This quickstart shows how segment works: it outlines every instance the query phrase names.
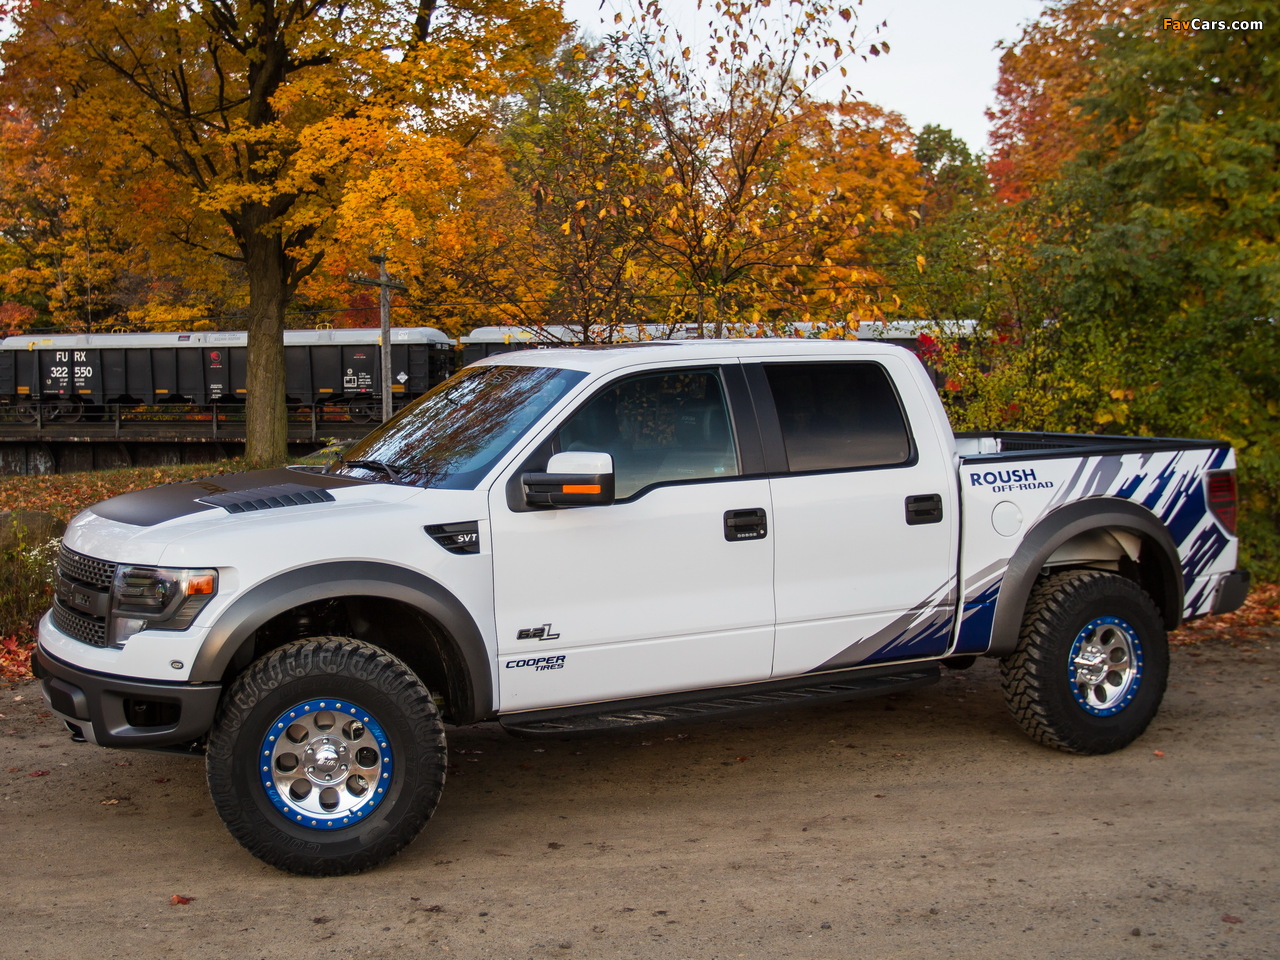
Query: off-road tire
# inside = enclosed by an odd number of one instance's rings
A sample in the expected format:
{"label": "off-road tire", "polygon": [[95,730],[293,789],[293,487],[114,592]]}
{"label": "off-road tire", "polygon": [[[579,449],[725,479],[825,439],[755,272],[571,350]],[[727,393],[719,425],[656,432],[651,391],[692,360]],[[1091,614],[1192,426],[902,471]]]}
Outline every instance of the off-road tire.
{"label": "off-road tire", "polygon": [[1044,577],[1031,592],[1016,650],[1001,661],[1002,683],[1006,703],[1015,720],[1032,739],[1047,746],[1076,754],[1103,754],[1123,748],[1142,734],[1157,712],[1167,683],[1169,659],[1165,627],[1152,599],[1137,584],[1118,575],[1096,571],[1068,571]]}
{"label": "off-road tire", "polygon": [[403,662],[381,649],[349,638],[323,637],[298,641],[272,651],[254,663],[235,680],[219,708],[208,743],[207,778],[216,809],[233,836],[256,857],[285,871],[314,876],[357,873],[383,863],[410,843],[424,827],[438,803],[447,770],[445,738],[436,704],[420,680]]}

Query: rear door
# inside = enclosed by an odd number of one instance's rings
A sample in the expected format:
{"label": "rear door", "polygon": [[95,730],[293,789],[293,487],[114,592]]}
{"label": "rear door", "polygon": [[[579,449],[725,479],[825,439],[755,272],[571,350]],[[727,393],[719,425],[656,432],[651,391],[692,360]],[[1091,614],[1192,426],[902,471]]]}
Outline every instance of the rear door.
{"label": "rear door", "polygon": [[783,359],[743,364],[760,412],[772,487],[777,627],[773,675],[784,676],[867,663],[935,656],[946,652],[954,625],[957,515],[954,471],[933,429],[935,414],[918,389],[908,358],[889,354],[862,359]]}

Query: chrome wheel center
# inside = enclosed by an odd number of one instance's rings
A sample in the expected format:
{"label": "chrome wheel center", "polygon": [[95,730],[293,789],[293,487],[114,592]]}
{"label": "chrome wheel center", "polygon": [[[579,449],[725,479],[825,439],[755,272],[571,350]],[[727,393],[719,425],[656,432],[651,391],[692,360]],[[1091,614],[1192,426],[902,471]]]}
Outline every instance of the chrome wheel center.
{"label": "chrome wheel center", "polygon": [[1106,655],[1102,647],[1095,644],[1090,644],[1082,650],[1073,661],[1077,668],[1077,680],[1087,684],[1099,684],[1107,674]]}
{"label": "chrome wheel center", "polygon": [[330,738],[326,737],[312,742],[305,751],[307,762],[307,772],[311,779],[321,783],[331,782],[337,776],[345,773],[349,768],[347,761],[348,750],[343,742],[334,743]]}

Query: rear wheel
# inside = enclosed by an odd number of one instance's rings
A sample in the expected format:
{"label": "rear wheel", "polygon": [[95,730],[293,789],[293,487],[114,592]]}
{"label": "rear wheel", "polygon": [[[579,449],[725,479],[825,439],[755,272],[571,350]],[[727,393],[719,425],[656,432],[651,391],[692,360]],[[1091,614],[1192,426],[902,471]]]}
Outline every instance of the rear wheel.
{"label": "rear wheel", "polygon": [[1044,578],[1031,594],[1017,649],[1002,661],[1003,688],[1008,707],[1023,730],[1036,741],[1071,753],[1100,754],[1123,748],[1143,733],[1158,710],[1167,682],[1169,659],[1164,625],[1150,597],[1134,582],[1116,575],[1097,571],[1069,571]]}
{"label": "rear wheel", "polygon": [[438,804],[445,776],[446,754],[444,735],[435,702],[413,672],[401,661],[376,647],[346,638],[328,637],[301,641],[275,650],[250,666],[229,689],[210,736],[207,761],[208,780],[216,809],[236,839],[259,859],[293,873],[313,875],[349,874],[381,864],[415,839]]}

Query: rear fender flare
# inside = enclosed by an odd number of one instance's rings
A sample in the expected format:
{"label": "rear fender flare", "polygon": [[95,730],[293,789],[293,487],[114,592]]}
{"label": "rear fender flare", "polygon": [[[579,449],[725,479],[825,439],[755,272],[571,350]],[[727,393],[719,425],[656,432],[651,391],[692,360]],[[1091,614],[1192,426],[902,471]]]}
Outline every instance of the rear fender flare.
{"label": "rear fender flare", "polygon": [[1013,651],[1020,633],[1023,616],[1032,590],[1045,564],[1059,547],[1078,535],[1099,530],[1121,531],[1136,535],[1155,547],[1162,596],[1153,597],[1168,628],[1180,623],[1184,597],[1184,588],[1177,547],[1164,524],[1149,510],[1130,501],[1107,497],[1092,497],[1066,504],[1050,512],[1029,530],[1006,567],[996,604],[989,655],[1004,656]]}

